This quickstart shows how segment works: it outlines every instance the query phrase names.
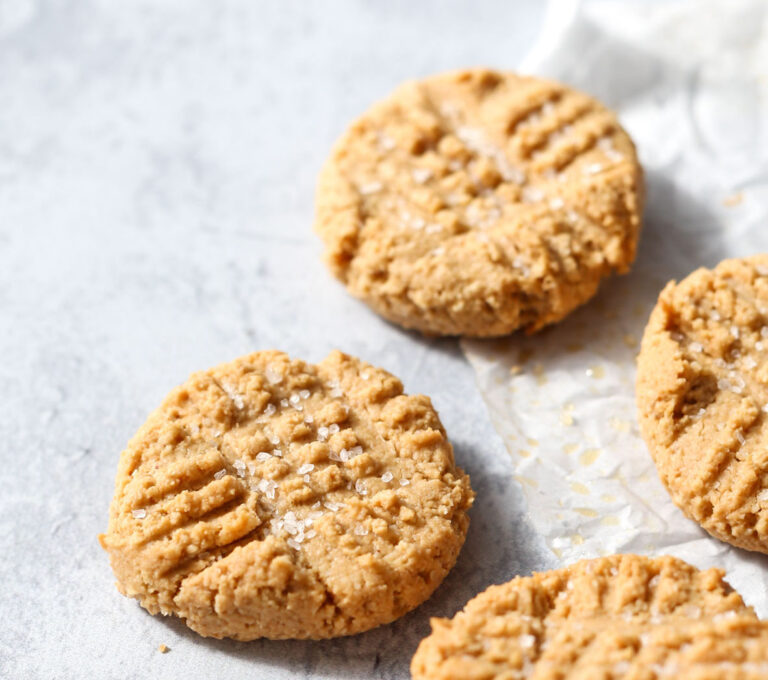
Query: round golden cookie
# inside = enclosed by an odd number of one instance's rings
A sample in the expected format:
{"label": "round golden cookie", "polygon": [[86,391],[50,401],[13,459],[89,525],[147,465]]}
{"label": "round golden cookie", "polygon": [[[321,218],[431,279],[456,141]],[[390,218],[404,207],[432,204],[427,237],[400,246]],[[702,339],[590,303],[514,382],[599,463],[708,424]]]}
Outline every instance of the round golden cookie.
{"label": "round golden cookie", "polygon": [[653,457],[660,476],[678,507],[715,537],[749,550],[768,551],[768,254],[722,261],[714,270],[699,269],[679,283],[670,282],[661,293],[646,328],[638,361],[637,398],[641,431]]}
{"label": "round golden cookie", "polygon": [[611,111],[586,95],[559,84],[512,73],[479,69],[454,72],[404,84],[358,119],[339,140],[318,179],[315,228],[326,245],[325,257],[334,275],[382,316],[403,326],[438,335],[497,336],[522,328],[532,332],[559,320],[595,294],[600,280],[613,271],[626,272],[634,259],[640,229],[643,192],[642,174],[632,142]]}
{"label": "round golden cookie", "polygon": [[768,623],[760,621],[723,579],[723,572],[713,569],[704,572],[669,556],[654,559],[635,555],[616,555],[609,557],[583,561],[561,570],[539,573],[490,588],[470,601],[453,619],[432,619],[432,634],[422,641],[410,665],[413,680],[515,680],[525,678],[540,680],[652,680],[663,678],[756,680],[768,677]]}
{"label": "round golden cookie", "polygon": [[396,619],[426,600],[453,566],[465,538],[473,495],[466,475],[454,464],[452,448],[428,396],[403,394],[401,382],[389,373],[336,351],[315,366],[277,352],[259,352],[195,375],[172,392],[132,439],[121,455],[107,533],[99,538],[109,554],[121,593],[136,598],[151,613],[176,614],[201,635],[241,639],[322,638],[354,634]]}

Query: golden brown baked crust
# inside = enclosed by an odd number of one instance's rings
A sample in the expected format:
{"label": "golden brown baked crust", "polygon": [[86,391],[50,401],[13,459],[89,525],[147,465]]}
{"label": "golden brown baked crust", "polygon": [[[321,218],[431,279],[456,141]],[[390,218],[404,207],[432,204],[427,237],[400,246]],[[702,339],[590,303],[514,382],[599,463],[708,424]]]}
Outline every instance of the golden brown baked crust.
{"label": "golden brown baked crust", "polygon": [[468,477],[455,466],[451,446],[427,396],[403,394],[401,382],[385,371],[335,351],[315,367],[278,352],[260,352],[194,375],[172,392],[132,439],[121,455],[107,533],[100,538],[108,553],[122,593],[135,598],[152,613],[176,614],[201,635],[248,640],[258,638],[324,638],[357,633],[394,620],[427,599],[452,567],[465,538],[472,495]]}
{"label": "golden brown baked crust", "polygon": [[650,558],[633,555],[617,555],[578,563],[564,569],[537,574],[492,587],[473,599],[452,619],[432,619],[432,634],[421,642],[410,667],[414,680],[479,680],[533,678],[540,680],[654,680],[658,678],[755,679],[768,677],[768,624],[761,622],[723,580],[721,570],[700,571],[673,557]]}
{"label": "golden brown baked crust", "polygon": [[557,83],[506,73],[477,69],[449,73],[404,84],[354,122],[338,142],[318,178],[315,229],[325,243],[328,266],[351,292],[391,321],[429,334],[498,336],[522,327],[532,332],[558,320],[595,294],[600,280],[612,271],[625,272],[634,259],[641,221],[643,187],[641,171],[632,141],[619,125],[615,115],[592,98]]}
{"label": "golden brown baked crust", "polygon": [[768,552],[768,424],[766,410],[768,396],[768,254],[722,261],[714,270],[699,269],[679,283],[670,282],[661,293],[646,328],[638,361],[637,397],[641,430],[661,477],[677,506],[715,537],[750,550]]}

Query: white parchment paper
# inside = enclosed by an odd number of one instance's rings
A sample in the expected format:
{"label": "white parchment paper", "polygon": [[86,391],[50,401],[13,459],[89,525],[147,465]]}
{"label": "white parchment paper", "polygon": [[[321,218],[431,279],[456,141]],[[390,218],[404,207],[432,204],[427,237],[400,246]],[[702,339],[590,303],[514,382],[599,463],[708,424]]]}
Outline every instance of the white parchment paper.
{"label": "white parchment paper", "polygon": [[633,5],[553,2],[542,40],[526,62],[526,71],[558,79],[591,93],[616,109],[636,143],[647,174],[648,193],[645,225],[636,266],[630,275],[606,281],[596,299],[558,325],[532,337],[517,336],[499,341],[464,341],[463,349],[475,369],[479,387],[515,465],[515,477],[525,492],[531,519],[553,553],[564,562],[616,552],[671,553],[701,567],[720,566],[727,570],[729,581],[762,616],[768,615],[768,558],[731,547],[708,536],[675,507],[659,480],[636,424],[634,392],[635,358],[644,326],[661,286],[671,278],[679,279],[697,267],[714,265],[719,259],[768,250],[768,3],[720,1]]}

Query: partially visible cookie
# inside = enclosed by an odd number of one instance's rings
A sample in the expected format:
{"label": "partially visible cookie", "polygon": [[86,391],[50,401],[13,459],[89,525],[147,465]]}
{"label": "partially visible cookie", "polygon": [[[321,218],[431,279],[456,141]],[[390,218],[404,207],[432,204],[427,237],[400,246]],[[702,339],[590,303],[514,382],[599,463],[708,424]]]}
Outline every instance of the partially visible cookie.
{"label": "partially visible cookie", "polygon": [[677,506],[715,537],[749,550],[768,552],[768,254],[722,261],[714,270],[698,269],[680,283],[670,282],[661,293],[646,328],[638,361],[637,398],[641,430],[663,481]]}
{"label": "partially visible cookie", "polygon": [[650,558],[633,555],[616,555],[609,557],[579,562],[567,568],[537,574],[492,587],[473,599],[452,619],[432,619],[432,634],[422,641],[410,665],[413,680],[478,680],[535,678],[539,680],[631,680],[666,678],[742,680],[768,677],[768,623],[761,622],[724,580],[720,570],[701,571],[673,557]]}
{"label": "partially visible cookie", "polygon": [[465,538],[473,495],[468,478],[454,463],[452,448],[428,397],[404,394],[401,382],[389,373],[336,351],[315,366],[277,352],[260,352],[194,375],[172,392],[132,439],[121,455],[107,533],[100,538],[109,555],[121,593],[136,598],[151,613],[176,614],[201,635],[248,640],[258,638],[324,638],[353,634],[393,620],[417,606],[431,594],[452,567]]}
{"label": "partially visible cookie", "polygon": [[477,69],[444,74],[404,84],[353,123],[336,145],[320,175],[316,196],[316,230],[326,245],[325,257],[334,275],[382,316],[403,326],[438,335],[497,336],[522,328],[532,332],[559,320],[595,294],[600,280],[612,272],[626,272],[634,259],[641,221],[644,182],[633,144],[611,111],[589,96],[553,82],[506,72]]}

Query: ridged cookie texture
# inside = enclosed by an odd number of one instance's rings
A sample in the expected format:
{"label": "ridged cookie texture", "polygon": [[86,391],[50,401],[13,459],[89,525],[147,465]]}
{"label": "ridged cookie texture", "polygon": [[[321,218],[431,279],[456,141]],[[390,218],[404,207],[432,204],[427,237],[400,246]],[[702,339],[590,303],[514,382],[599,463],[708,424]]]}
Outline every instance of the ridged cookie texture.
{"label": "ridged cookie texture", "polygon": [[396,619],[427,599],[453,566],[465,538],[473,495],[467,476],[455,466],[452,449],[430,400],[422,395],[406,395],[399,380],[387,372],[336,351],[315,366],[277,352],[259,352],[195,375],[172,392],[128,444],[120,459],[107,533],[99,538],[109,554],[120,592],[135,598],[151,613],[176,614],[201,635],[241,639],[324,638],[353,634]]}
{"label": "ridged cookie texture", "polygon": [[595,294],[600,280],[612,272],[626,272],[634,259],[641,223],[644,182],[633,144],[613,113],[588,96],[557,83],[505,72],[477,69],[449,73],[404,84],[354,122],[337,143],[317,180],[315,229],[325,243],[325,258],[334,275],[382,316],[403,326],[438,335],[497,336],[522,328],[532,332],[557,321]]}
{"label": "ridged cookie texture", "polygon": [[567,568],[515,579],[503,585],[493,586],[469,602],[453,619],[432,619],[432,634],[421,642],[410,667],[414,680],[565,680],[655,680],[665,678],[684,678],[688,680],[764,680],[768,675],[768,623],[760,621],[723,579],[723,573],[715,569],[701,571],[673,557],[650,558],[633,555],[618,555],[579,562]]}
{"label": "ridged cookie texture", "polygon": [[675,503],[692,519],[717,538],[743,548],[768,553],[768,254],[724,261],[713,270],[699,269],[679,283],[671,282],[662,291],[645,330],[638,362],[637,398],[641,430],[662,479]]}

